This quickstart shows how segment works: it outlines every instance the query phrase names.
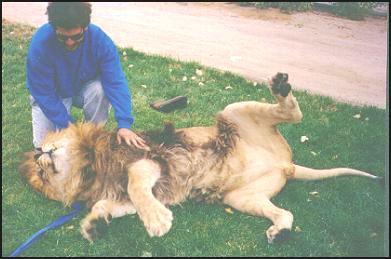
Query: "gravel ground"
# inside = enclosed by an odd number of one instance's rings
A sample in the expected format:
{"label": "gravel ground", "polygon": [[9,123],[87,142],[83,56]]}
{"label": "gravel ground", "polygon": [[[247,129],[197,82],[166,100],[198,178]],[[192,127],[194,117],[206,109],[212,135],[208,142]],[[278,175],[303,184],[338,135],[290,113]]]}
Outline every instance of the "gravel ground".
{"label": "gravel ground", "polygon": [[[168,2],[98,3],[93,4],[92,22],[100,26],[112,37],[116,44],[122,47],[131,47],[138,51],[172,57],[185,61],[196,61],[202,64],[242,75],[249,80],[261,82],[280,71],[288,73],[293,87],[332,97],[339,101],[360,105],[365,104],[385,108],[387,91],[387,20],[383,18],[368,18],[364,21],[353,21],[314,11],[303,13],[284,14],[275,9],[261,10],[250,7],[241,7],[227,3],[186,3]],[[2,7],[2,19],[39,26],[47,22],[46,9],[47,3],[3,2]]]}

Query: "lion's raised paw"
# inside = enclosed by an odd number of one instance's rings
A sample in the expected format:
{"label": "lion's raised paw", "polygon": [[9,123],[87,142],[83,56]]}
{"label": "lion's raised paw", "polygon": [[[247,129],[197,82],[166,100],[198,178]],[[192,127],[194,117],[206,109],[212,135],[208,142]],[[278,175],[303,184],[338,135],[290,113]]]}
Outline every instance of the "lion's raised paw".
{"label": "lion's raised paw", "polygon": [[291,86],[288,82],[288,74],[279,72],[272,78],[271,83],[271,87],[273,94],[277,95],[278,94],[284,97],[286,97],[289,93],[291,90]]}

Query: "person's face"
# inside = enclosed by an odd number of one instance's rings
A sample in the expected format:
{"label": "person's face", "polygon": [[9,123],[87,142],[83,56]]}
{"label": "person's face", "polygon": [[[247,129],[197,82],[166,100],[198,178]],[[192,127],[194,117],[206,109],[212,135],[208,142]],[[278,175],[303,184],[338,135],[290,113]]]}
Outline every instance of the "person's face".
{"label": "person's face", "polygon": [[84,37],[84,30],[81,26],[69,29],[67,29],[59,27],[56,28],[56,32],[57,38],[60,42],[64,44],[64,47],[68,50],[72,51],[76,50],[82,41]]}

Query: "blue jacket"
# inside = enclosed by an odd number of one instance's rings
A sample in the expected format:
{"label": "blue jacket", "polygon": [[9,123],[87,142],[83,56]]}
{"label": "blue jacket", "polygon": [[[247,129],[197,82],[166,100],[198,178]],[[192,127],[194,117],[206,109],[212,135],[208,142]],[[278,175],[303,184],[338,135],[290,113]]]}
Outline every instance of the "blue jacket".
{"label": "blue jacket", "polygon": [[72,117],[68,114],[66,109],[61,100],[63,98],[72,97],[78,93],[83,85],[87,82],[94,79],[100,78],[105,94],[113,107],[116,120],[118,124],[118,128],[129,128],[133,123],[131,98],[131,94],[128,88],[127,81],[121,67],[120,61],[117,50],[112,40],[96,25],[90,24],[85,32],[83,41],[75,51],[67,51],[56,38],[55,29],[49,24],[45,24],[39,28],[32,38],[29,48],[27,59],[27,87],[30,93],[34,98],[47,118],[54,123],[56,127],[61,128],[67,127],[69,122],[73,121]]}

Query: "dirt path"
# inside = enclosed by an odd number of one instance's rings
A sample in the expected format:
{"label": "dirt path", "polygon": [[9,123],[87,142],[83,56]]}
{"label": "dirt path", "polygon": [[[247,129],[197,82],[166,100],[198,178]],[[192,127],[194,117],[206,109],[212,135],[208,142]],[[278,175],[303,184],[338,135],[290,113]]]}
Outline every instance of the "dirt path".
{"label": "dirt path", "polygon": [[[368,104],[382,108],[386,108],[387,23],[385,19],[368,18],[364,21],[352,21],[314,12],[298,13],[289,15],[281,13],[277,10],[261,10],[253,8],[246,8],[224,3],[163,3],[135,2],[131,3],[93,3],[92,22],[102,27],[120,47],[130,47],[143,52],[169,56],[187,61],[192,60],[213,67],[234,72],[242,75],[248,79],[261,82],[279,71],[289,73],[290,79],[294,87],[333,97],[338,100],[355,104]],[[2,2],[2,18],[38,26],[48,21],[45,12],[47,3],[6,3]]]}

